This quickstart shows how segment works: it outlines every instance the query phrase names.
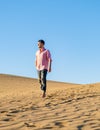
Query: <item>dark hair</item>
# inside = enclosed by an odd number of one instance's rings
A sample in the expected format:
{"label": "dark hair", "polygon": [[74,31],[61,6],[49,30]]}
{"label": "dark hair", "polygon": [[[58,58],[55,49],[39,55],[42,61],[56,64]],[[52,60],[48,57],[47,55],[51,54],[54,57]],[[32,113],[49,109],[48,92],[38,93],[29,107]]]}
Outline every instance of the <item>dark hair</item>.
{"label": "dark hair", "polygon": [[44,40],[43,40],[38,40],[38,42],[42,43],[44,46],[45,42]]}

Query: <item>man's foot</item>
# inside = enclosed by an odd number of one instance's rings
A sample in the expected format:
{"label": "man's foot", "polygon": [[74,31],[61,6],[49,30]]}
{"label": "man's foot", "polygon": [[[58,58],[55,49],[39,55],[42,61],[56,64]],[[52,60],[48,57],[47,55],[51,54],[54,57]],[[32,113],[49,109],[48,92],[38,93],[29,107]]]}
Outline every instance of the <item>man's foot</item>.
{"label": "man's foot", "polygon": [[46,96],[46,92],[43,92],[43,93],[42,97],[45,98]]}

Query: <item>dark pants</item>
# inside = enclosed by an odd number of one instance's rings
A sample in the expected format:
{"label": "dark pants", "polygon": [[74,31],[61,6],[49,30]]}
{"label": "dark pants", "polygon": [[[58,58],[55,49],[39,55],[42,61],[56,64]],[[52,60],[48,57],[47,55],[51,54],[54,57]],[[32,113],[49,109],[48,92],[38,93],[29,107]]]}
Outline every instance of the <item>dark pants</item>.
{"label": "dark pants", "polygon": [[38,71],[38,75],[40,86],[41,84],[41,88],[45,93],[46,91],[46,82],[47,70],[46,69]]}

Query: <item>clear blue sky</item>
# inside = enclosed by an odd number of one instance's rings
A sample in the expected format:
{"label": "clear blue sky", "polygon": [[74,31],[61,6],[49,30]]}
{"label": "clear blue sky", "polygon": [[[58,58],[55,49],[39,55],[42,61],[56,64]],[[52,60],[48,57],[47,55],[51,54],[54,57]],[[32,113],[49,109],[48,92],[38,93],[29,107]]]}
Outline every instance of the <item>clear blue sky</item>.
{"label": "clear blue sky", "polygon": [[44,39],[46,43],[45,47],[51,51],[53,61],[52,66],[52,73],[48,73],[48,79],[53,80],[65,82],[80,83],[89,83],[100,82],[100,0],[0,0],[0,73],[12,74],[17,75],[30,77],[37,78],[37,72],[34,65],[35,53],[37,49],[37,41],[40,39]]}

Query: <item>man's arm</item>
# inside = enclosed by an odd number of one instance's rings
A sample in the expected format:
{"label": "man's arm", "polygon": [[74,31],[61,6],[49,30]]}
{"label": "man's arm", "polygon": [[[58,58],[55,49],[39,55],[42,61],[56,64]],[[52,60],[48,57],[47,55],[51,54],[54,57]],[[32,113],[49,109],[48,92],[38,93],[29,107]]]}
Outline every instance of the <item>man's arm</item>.
{"label": "man's arm", "polygon": [[37,55],[35,61],[35,66],[37,66]]}
{"label": "man's arm", "polygon": [[48,64],[48,72],[51,72],[51,65],[52,61],[49,57]]}
{"label": "man's arm", "polygon": [[48,72],[51,72],[51,65],[52,61],[50,51],[48,49],[47,53],[48,65]]}

